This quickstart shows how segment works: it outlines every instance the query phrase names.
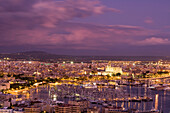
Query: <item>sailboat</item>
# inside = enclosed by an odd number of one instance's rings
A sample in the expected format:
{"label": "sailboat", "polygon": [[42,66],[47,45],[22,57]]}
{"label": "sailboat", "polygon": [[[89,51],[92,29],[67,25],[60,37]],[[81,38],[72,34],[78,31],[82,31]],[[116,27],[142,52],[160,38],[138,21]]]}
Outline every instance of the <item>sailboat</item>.
{"label": "sailboat", "polygon": [[160,95],[156,94],[155,97],[155,109],[154,107],[150,110],[141,110],[143,111],[139,110],[135,111],[134,113],[159,113],[158,106],[158,96]]}

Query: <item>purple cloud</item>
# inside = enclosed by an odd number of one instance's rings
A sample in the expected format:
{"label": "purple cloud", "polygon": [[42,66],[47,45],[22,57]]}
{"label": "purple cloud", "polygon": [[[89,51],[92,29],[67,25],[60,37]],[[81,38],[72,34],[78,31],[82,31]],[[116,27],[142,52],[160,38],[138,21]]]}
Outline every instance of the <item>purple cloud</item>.
{"label": "purple cloud", "polygon": [[46,27],[55,27],[57,22],[63,21],[70,20],[74,18],[82,18],[97,14],[102,14],[107,11],[118,12],[120,11],[118,10],[113,8],[109,8],[101,4],[100,3],[98,0],[92,0],[94,1],[88,0],[73,0],[57,1],[49,0],[47,1],[43,0],[43,1],[33,4],[33,10],[35,14],[36,15],[43,18],[43,25]]}
{"label": "purple cloud", "polygon": [[[12,45],[33,45],[46,46],[52,48],[66,48],[65,44],[66,45],[69,45],[68,48],[79,49],[108,49],[106,48],[111,47],[114,45],[124,44],[131,45],[131,42],[135,40],[135,41],[140,40],[135,38],[138,37],[143,37],[153,35],[156,31],[148,30],[138,26],[116,25],[109,26],[99,25],[83,24],[77,23],[63,22],[59,22],[55,28],[56,29],[50,28],[44,28],[24,29],[20,29],[11,30],[10,33],[11,34],[5,33],[4,37],[8,37],[8,39],[7,40],[3,39],[8,42],[13,42],[8,44]],[[6,44],[7,43],[3,43],[5,47]]]}
{"label": "purple cloud", "polygon": [[134,46],[141,45],[139,46],[154,45],[165,45],[170,44],[168,38],[160,38],[156,35],[164,34],[160,31],[147,29],[140,26],[122,25],[98,25],[92,24],[74,23],[69,21],[75,18],[83,18],[91,16],[96,15],[102,14],[109,11],[116,13],[120,11],[119,10],[102,5],[98,0],[66,0],[62,1],[46,0],[36,1],[38,0],[0,0],[0,36],[1,42],[0,40],[0,45],[5,47],[10,46],[35,46],[38,48],[50,48],[54,49],[57,48],[83,50],[83,49],[88,50],[86,49],[93,50],[106,50],[110,48],[114,48],[119,45],[125,45]]}
{"label": "purple cloud", "polygon": [[35,24],[40,24],[45,26],[46,27],[55,27],[57,22],[62,21],[70,20],[74,18],[82,18],[90,16],[97,14],[101,14],[107,11],[118,12],[120,11],[118,10],[113,8],[109,8],[103,5],[97,0],[92,0],[94,1],[88,0],[66,0],[62,1],[46,0],[37,1],[33,0],[4,0],[0,0],[0,15],[3,16],[10,18],[16,21],[17,21],[18,18],[23,19],[30,19],[30,21],[37,23]]}
{"label": "purple cloud", "polygon": [[167,38],[153,37],[149,38],[147,38],[143,40],[139,41],[134,41],[136,42],[132,44],[142,46],[149,45],[166,45],[170,44],[170,40]]}
{"label": "purple cloud", "polygon": [[143,21],[147,24],[153,24],[154,22],[154,20],[150,17],[148,17]]}

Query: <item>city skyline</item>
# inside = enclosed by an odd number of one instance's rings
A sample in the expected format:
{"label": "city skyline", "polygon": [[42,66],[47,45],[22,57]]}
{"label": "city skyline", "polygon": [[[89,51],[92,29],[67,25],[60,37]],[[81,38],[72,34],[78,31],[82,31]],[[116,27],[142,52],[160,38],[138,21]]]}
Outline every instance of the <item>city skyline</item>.
{"label": "city skyline", "polygon": [[0,0],[0,26],[0,53],[6,53],[26,51],[44,51],[57,54],[74,55],[80,55],[123,56],[170,56],[170,50],[167,49],[170,47],[170,32],[169,34],[170,26],[170,9],[169,7],[170,1],[167,0],[161,1],[150,0],[150,1],[145,0],[141,1],[129,0],[131,1],[96,0],[90,1],[92,0],[36,0],[38,1],[32,0]]}

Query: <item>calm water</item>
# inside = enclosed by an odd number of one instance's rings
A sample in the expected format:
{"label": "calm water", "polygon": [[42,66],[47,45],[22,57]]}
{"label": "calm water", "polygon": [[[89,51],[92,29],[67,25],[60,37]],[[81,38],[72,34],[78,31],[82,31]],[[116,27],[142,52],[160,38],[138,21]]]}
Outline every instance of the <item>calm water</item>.
{"label": "calm water", "polygon": [[[125,102],[124,105],[125,108],[134,108],[142,110],[149,110],[153,108],[154,106],[155,108],[155,95],[158,94],[158,109],[163,111],[163,113],[170,113],[170,91],[160,91],[150,90],[146,88],[142,87],[135,87],[123,86],[122,88],[128,91],[126,92],[132,95],[131,96],[137,95],[142,96],[146,95],[152,97],[153,99],[153,101],[149,102],[140,102],[142,103],[136,102]],[[47,100],[49,100],[50,96],[49,92],[49,88],[47,85],[46,87],[42,87],[38,88],[37,89],[33,91],[33,96],[36,98]],[[56,101],[57,99],[61,100],[61,97],[60,99],[56,97],[55,98]],[[118,106],[119,104],[119,106],[123,103],[117,103]],[[113,104],[117,104],[114,102],[113,102]]]}
{"label": "calm water", "polygon": [[137,95],[138,94],[140,96],[144,96],[146,93],[146,95],[151,97],[153,98],[153,102],[146,102],[142,103],[141,107],[142,106],[140,109],[144,108],[145,105],[146,109],[152,109],[150,108],[155,107],[155,95],[158,94],[158,109],[163,111],[165,113],[169,113],[170,111],[170,91],[162,91],[150,90],[146,88],[142,87],[131,87],[131,90],[130,87],[123,87],[126,88],[129,93],[131,92],[132,96],[133,94]]}

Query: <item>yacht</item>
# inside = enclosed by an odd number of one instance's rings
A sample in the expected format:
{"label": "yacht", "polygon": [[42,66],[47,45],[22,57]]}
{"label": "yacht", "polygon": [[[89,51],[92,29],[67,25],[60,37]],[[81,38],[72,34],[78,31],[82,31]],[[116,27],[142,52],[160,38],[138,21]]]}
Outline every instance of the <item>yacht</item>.
{"label": "yacht", "polygon": [[166,87],[162,90],[169,91],[170,91],[170,87]]}
{"label": "yacht", "polygon": [[159,110],[152,109],[150,110],[142,111],[138,110],[133,113],[159,113]]}
{"label": "yacht", "polygon": [[83,87],[88,88],[97,88],[97,85],[85,84],[87,85],[83,85]]}

